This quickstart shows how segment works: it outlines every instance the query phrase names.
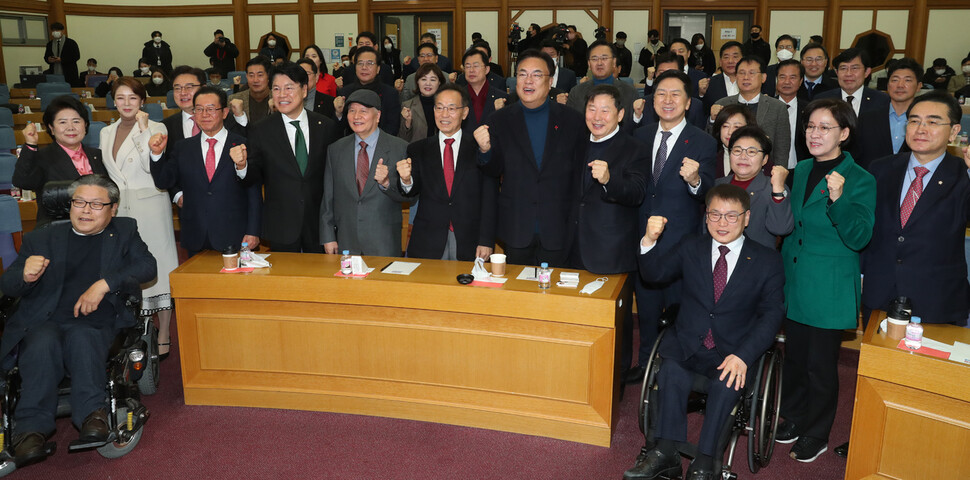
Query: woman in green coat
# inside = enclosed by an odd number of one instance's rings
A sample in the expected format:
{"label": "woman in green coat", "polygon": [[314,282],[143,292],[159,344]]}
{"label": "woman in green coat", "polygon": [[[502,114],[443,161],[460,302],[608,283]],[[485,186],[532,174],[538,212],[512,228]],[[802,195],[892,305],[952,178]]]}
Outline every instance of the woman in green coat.
{"label": "woman in green coat", "polygon": [[827,449],[828,438],[836,413],[839,386],[837,370],[842,330],[855,327],[859,311],[861,287],[859,252],[868,244],[872,234],[876,196],[875,179],[842,150],[855,132],[856,116],[850,105],[839,99],[824,99],[811,102],[804,113],[807,145],[814,159],[799,162],[794,171],[791,205],[795,223],[794,231],[785,241],[782,251],[785,264],[787,316],[784,326],[786,337],[782,414],[786,421],[779,425],[777,440],[782,443],[795,443],[790,454],[793,459],[809,463]]}

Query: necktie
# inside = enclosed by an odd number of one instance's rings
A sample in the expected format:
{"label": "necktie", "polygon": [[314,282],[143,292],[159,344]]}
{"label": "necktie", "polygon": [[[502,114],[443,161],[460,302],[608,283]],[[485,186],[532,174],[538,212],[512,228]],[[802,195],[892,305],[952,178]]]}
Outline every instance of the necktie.
{"label": "necktie", "polygon": [[56,42],[56,52],[55,56],[59,57],[61,53],[61,41],[59,38]]}
{"label": "necktie", "polygon": [[216,163],[215,146],[218,141],[214,138],[209,138],[205,140],[210,144],[206,154],[205,161],[205,167],[208,179],[211,183],[216,167]]}
{"label": "necktie", "polygon": [[846,101],[849,105],[851,107],[855,110],[854,103],[853,105],[854,97],[853,95],[848,95],[846,99]]}
{"label": "necktie", "polygon": [[911,215],[916,203],[921,195],[923,190],[922,179],[929,171],[926,167],[918,166],[914,168],[916,177],[910,185],[900,209],[901,226],[905,227],[906,224]]}
{"label": "necktie", "polygon": [[306,141],[303,133],[299,125],[300,122],[298,120],[289,122],[296,128],[295,151],[295,156],[302,175],[306,173],[308,161],[308,155]]}
{"label": "necktie", "polygon": [[366,142],[362,141],[358,144],[360,145],[360,150],[357,157],[356,180],[359,194],[362,194],[364,187],[366,184],[369,172],[369,158],[366,150],[367,146]]}
{"label": "necktie", "polygon": [[[453,149],[452,146],[455,140],[453,139],[444,139],[445,145],[443,161],[444,178],[449,197],[451,196],[455,170]],[[453,225],[450,221],[448,230],[453,231]]]}
{"label": "necktie", "polygon": [[201,131],[200,127],[198,125],[195,121],[194,116],[189,116],[192,121],[192,136],[194,136],[198,135]]}
{"label": "necktie", "polygon": [[667,151],[667,141],[673,133],[666,131],[661,131],[662,138],[657,153],[654,165],[653,176],[654,185],[656,185],[662,173],[664,165],[667,159],[668,152]]}
{"label": "necktie", "polygon": [[[722,245],[718,247],[720,255],[714,266],[713,273],[714,295],[715,304],[717,303],[725,287],[727,280],[727,265],[726,256],[730,251],[728,247]],[[711,328],[707,334],[703,341],[704,345],[707,349],[711,349],[715,346]]]}

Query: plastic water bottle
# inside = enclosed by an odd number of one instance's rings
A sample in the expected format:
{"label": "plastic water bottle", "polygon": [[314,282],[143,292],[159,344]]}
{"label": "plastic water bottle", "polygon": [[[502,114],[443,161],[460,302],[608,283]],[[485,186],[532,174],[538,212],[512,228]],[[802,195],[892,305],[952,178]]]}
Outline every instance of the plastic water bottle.
{"label": "plastic water bottle", "polygon": [[904,340],[906,347],[915,350],[921,348],[921,344],[923,335],[923,327],[921,324],[921,318],[918,316],[913,316],[910,323],[906,326],[906,335]]}
{"label": "plastic water bottle", "polygon": [[340,262],[341,274],[346,275],[350,275],[353,273],[352,264],[352,258],[349,250],[343,250]]}
{"label": "plastic water bottle", "polygon": [[548,263],[542,262],[538,274],[539,289],[549,289],[551,285],[551,272],[548,267]]}
{"label": "plastic water bottle", "polygon": [[29,93],[29,98],[31,99],[35,99],[35,94],[34,90],[30,90]]}
{"label": "plastic water bottle", "polygon": [[252,252],[249,247],[248,242],[242,242],[241,248],[239,254],[240,266],[247,266],[252,260]]}

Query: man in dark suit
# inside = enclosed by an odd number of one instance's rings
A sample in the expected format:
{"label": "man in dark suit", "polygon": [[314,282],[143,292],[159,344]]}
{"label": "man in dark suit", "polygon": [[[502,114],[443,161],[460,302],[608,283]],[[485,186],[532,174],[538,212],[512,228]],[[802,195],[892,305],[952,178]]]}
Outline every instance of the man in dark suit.
{"label": "man in dark suit", "polygon": [[923,85],[920,81],[924,70],[914,59],[904,58],[892,62],[887,71],[890,102],[885,108],[873,109],[860,115],[858,123],[859,128],[850,150],[857,164],[868,170],[872,162],[886,156],[909,151],[906,141],[907,111]]}
{"label": "man in dark suit", "polygon": [[464,87],[470,100],[469,107],[469,114],[465,120],[464,127],[469,131],[473,131],[479,126],[487,123],[489,118],[495,113],[495,99],[508,99],[503,79],[491,77],[487,54],[481,48],[473,47],[465,52],[462,58],[464,73],[463,77],[464,85],[460,80],[455,83]]}
{"label": "man in dark suit", "polygon": [[7,322],[0,348],[0,358],[6,358],[19,345],[17,360],[22,380],[20,396],[14,416],[15,434],[12,444],[18,467],[46,459],[46,437],[54,432],[58,385],[68,371],[71,378],[71,420],[80,431],[80,440],[91,443],[106,442],[109,432],[105,388],[107,383],[105,363],[111,344],[119,329],[133,325],[136,320],[125,307],[126,294],[140,295],[139,284],[151,281],[156,276],[156,261],[138,234],[134,219],[114,218],[120,198],[118,186],[104,175],[85,175],[71,185],[70,222],[57,223],[28,233],[16,260],[4,273],[0,284],[5,294],[20,297],[20,306]]}
{"label": "man in dark suit", "polygon": [[970,312],[970,288],[968,284],[964,242],[966,226],[970,216],[970,179],[967,172],[970,154],[961,159],[946,152],[947,144],[955,139],[960,131],[961,110],[956,99],[942,91],[934,91],[916,98],[909,108],[906,141],[912,149],[912,153],[902,153],[874,161],[870,169],[877,181],[877,198],[872,239],[862,258],[862,271],[865,277],[862,299],[865,308],[887,310],[890,302],[898,296],[908,296],[912,302],[912,314],[922,317],[924,323],[948,323],[965,326]]}
{"label": "man in dark suit", "polygon": [[785,161],[786,168],[790,171],[794,168],[798,161],[811,158],[805,138],[803,111],[808,102],[799,96],[799,91],[802,86],[805,68],[798,60],[790,59],[778,63],[775,87],[778,99],[786,105],[787,116],[791,133],[791,146],[788,157]]}
{"label": "man in dark suit", "polygon": [[49,68],[44,72],[50,74],[59,74],[64,75],[66,82],[75,87],[81,87],[79,80],[77,63],[80,59],[80,54],[77,42],[69,38],[64,35],[64,25],[59,22],[55,22],[50,27],[52,40],[47,43],[44,56],[45,62],[49,64]]}
{"label": "man in dark suit", "polygon": [[344,113],[344,108],[347,98],[356,91],[362,89],[374,92],[381,101],[380,110],[388,115],[379,115],[380,119],[379,129],[391,135],[396,135],[400,127],[400,114],[390,114],[390,112],[401,112],[401,103],[398,93],[391,84],[386,84],[378,80],[378,75],[382,68],[377,51],[370,47],[359,47],[355,53],[353,62],[356,70],[356,83],[346,83],[338,91],[334,106],[336,117],[339,123],[346,125],[345,132],[354,130],[352,126],[347,124]]}
{"label": "man in dark suit", "polygon": [[720,63],[721,73],[714,75],[710,80],[709,85],[706,91],[702,88],[699,96],[703,99],[705,108],[705,113],[710,114],[711,108],[717,101],[725,97],[738,94],[739,90],[737,82],[737,66],[742,57],[742,52],[741,43],[734,41],[729,41],[722,45],[720,49]]}
{"label": "man in dark suit", "polygon": [[311,60],[307,58],[302,58],[296,63],[303,68],[308,77],[308,92],[304,101],[304,107],[305,109],[325,116],[332,120],[336,120],[336,116],[334,108],[334,101],[335,97],[319,91],[315,87],[319,74],[316,64]]}
{"label": "man in dark suit", "polygon": [[[634,102],[634,113],[633,118],[638,127],[659,122],[659,116],[653,107],[654,97],[652,92],[644,96],[644,102]],[[656,67],[650,67],[657,76],[668,70],[683,71],[684,63],[684,58],[670,51],[655,55]],[[707,127],[708,123],[707,117],[704,113],[702,100],[695,96],[691,101],[686,116],[689,124],[703,130]],[[639,120],[645,114],[649,117],[645,120]],[[697,71],[693,69],[689,71]]]}
{"label": "man in dark suit", "polygon": [[681,461],[676,444],[687,440],[687,400],[695,373],[708,377],[708,393],[697,455],[689,467],[687,480],[709,480],[714,478],[714,462],[723,453],[716,450],[721,431],[751,374],[758,375],[753,367],[761,355],[771,346],[784,318],[784,271],[780,254],[773,249],[746,239],[742,233],[750,218],[748,193],[734,185],[722,184],[708,191],[706,219],[709,235],[694,236],[681,242],[671,251],[663,252],[657,246],[668,219],[662,216],[650,216],[640,247],[641,274],[646,281],[657,282],[682,279],[685,286],[678,317],[661,343],[659,351],[662,361],[658,376],[659,392],[655,429],[656,447],[640,454],[634,467],[623,474],[625,479],[652,479],[660,476],[681,478]]}
{"label": "man in dark suit", "polygon": [[800,86],[798,96],[804,100],[806,104],[815,98],[815,96],[830,90],[837,89],[838,85],[828,80],[825,75],[829,65],[829,56],[824,46],[819,43],[809,43],[803,47],[800,53],[800,60],[805,70],[804,79],[804,84]]}
{"label": "man in dark suit", "polygon": [[237,167],[242,167],[244,183],[248,185],[262,185],[264,190],[264,203],[262,237],[274,251],[324,253],[319,237],[319,210],[323,193],[324,176],[327,147],[338,139],[336,122],[303,108],[307,89],[314,88],[305,74],[304,65],[288,64],[274,70],[272,80],[272,93],[277,112],[250,128],[247,144],[237,145],[230,150],[230,156]]}
{"label": "man in dark suit", "polygon": [[239,54],[238,48],[226,37],[221,29],[214,30],[214,41],[204,49],[204,55],[208,57],[213,68],[218,69],[222,74],[224,78],[228,77],[228,72],[236,70],[236,59]]}
{"label": "man in dark suit", "polygon": [[571,91],[577,84],[577,78],[575,72],[561,65],[560,54],[560,49],[554,41],[550,40],[545,40],[540,43],[541,50],[552,58],[556,66],[556,70],[553,74],[553,82],[552,87],[567,93]]}
{"label": "man in dark suit", "polygon": [[838,76],[839,89],[834,89],[814,95],[814,99],[827,98],[836,98],[850,103],[857,116],[871,110],[881,110],[889,104],[889,96],[884,93],[864,86],[866,79],[871,74],[870,62],[866,51],[855,47],[844,50],[832,60]]}
{"label": "man in dark suit", "polygon": [[227,98],[224,91],[207,85],[199,89],[194,98],[195,120],[201,130],[199,134],[179,141],[166,151],[167,137],[160,134],[155,135],[148,141],[151,152],[151,173],[158,189],[171,189],[177,185],[183,194],[180,218],[181,230],[181,244],[191,256],[203,250],[220,250],[246,242],[254,250],[259,244],[262,205],[259,185],[245,186],[241,180],[246,174],[236,167],[230,157],[231,148],[245,143],[245,138],[228,131],[224,126],[224,118],[228,115]]}
{"label": "man in dark suit", "polygon": [[[716,144],[713,138],[702,130],[687,124],[685,115],[691,101],[690,78],[681,71],[667,71],[658,77],[654,92],[654,107],[660,118],[659,123],[637,129],[634,136],[647,145],[651,154],[651,176],[648,180],[645,198],[640,208],[639,230],[645,230],[647,217],[658,215],[672,219],[656,248],[663,253],[668,251],[686,235],[698,231],[701,224],[704,194],[714,185]],[[626,380],[633,383],[641,381],[649,353],[658,336],[658,320],[664,308],[679,301],[680,283],[646,283],[642,279],[636,283],[637,305],[640,341],[638,364],[627,375]]]}
{"label": "man in dark suit", "polygon": [[407,257],[468,261],[478,258],[488,258],[494,247],[497,180],[480,172],[477,161],[478,147],[473,138],[462,132],[462,121],[468,114],[469,99],[465,90],[455,85],[445,85],[436,93],[434,112],[438,135],[412,143],[408,148],[408,158],[396,163],[401,183],[397,186],[408,198],[419,198],[420,202],[407,248]]}
{"label": "man in dark suit", "polygon": [[498,203],[497,237],[503,242],[509,264],[538,265],[544,261],[557,268],[567,264],[572,239],[569,217],[581,165],[586,130],[581,115],[569,108],[549,99],[551,72],[556,68],[551,58],[540,51],[528,50],[518,58],[516,88],[519,101],[496,112],[487,123],[475,130],[474,135],[480,150],[479,161],[486,173],[502,180]]}
{"label": "man in dark suit", "polygon": [[787,61],[792,59],[794,55],[796,41],[791,35],[785,34],[777,38],[775,42],[775,50],[778,63],[772,64],[767,66],[766,71],[767,76],[766,80],[762,86],[762,93],[774,97],[776,96],[776,81],[778,69],[782,62]]}
{"label": "man in dark suit", "polygon": [[[356,46],[358,50],[365,47],[373,49],[377,58],[377,66],[382,68],[378,68],[373,74],[373,80],[386,85],[393,87],[395,82],[391,66],[381,61],[381,56],[378,52],[380,47],[376,35],[371,32],[365,31],[358,34],[356,38]],[[367,83],[371,82],[369,74],[367,81],[362,81],[358,76],[358,68],[351,68],[349,69],[344,69],[342,77],[344,87],[357,83]]]}

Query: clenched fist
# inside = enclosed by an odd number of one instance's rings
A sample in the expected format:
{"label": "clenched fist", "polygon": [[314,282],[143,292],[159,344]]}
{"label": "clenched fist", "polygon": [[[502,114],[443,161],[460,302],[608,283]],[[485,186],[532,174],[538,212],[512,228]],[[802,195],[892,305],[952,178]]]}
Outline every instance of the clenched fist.
{"label": "clenched fist", "polygon": [[237,170],[241,170],[246,168],[248,156],[247,152],[247,148],[245,144],[241,144],[235,146],[230,149],[230,157],[234,164]]}
{"label": "clenched fist", "polygon": [[845,179],[842,175],[837,172],[833,171],[826,175],[825,178],[827,183],[827,187],[829,191],[829,197],[833,203],[842,196]]}
{"label": "clenched fist", "polygon": [[591,169],[592,177],[600,183],[600,184],[605,185],[609,182],[610,178],[609,166],[608,163],[602,160],[595,160],[587,164]]}
{"label": "clenched fist", "polygon": [[394,83],[395,88],[398,92],[402,92],[404,87],[404,79],[396,79]]}
{"label": "clenched fist", "polygon": [[705,78],[698,81],[698,96],[701,97],[705,95],[708,89],[710,81],[710,78]]}
{"label": "clenched fist", "polygon": [[237,86],[242,84],[241,83],[242,77],[238,75],[234,77],[233,78],[232,83]]}
{"label": "clenched fist", "polygon": [[26,125],[22,132],[26,144],[34,145],[34,146],[38,145],[39,140],[39,136],[37,132],[37,128],[36,124],[31,122]]}
{"label": "clenched fist", "polygon": [[652,66],[647,68],[647,78],[653,80],[655,77],[656,72],[656,68]]}
{"label": "clenched fist", "polygon": [[412,117],[412,113],[410,108],[406,107],[402,107],[401,115],[404,120],[405,127],[409,129],[411,128]]}
{"label": "clenched fist", "polygon": [[722,107],[724,106],[715,104],[711,106],[711,110],[710,117],[713,120],[717,117],[718,113],[724,108]]}
{"label": "clenched fist", "polygon": [[642,98],[638,98],[640,99],[635,100],[633,106],[634,113],[634,117],[642,117],[643,115],[645,104],[645,100]]}
{"label": "clenched fist", "polygon": [[785,188],[785,183],[789,173],[788,169],[786,167],[779,165],[773,165],[771,172],[771,177],[770,181],[772,186],[773,193],[783,193]]}
{"label": "clenched fist", "polygon": [[155,133],[149,140],[149,147],[152,154],[157,155],[161,155],[165,149],[167,144],[167,135],[160,133]]}
{"label": "clenched fist", "polygon": [[479,146],[482,153],[486,153],[491,149],[490,140],[490,135],[488,129],[488,125],[481,125],[474,131],[474,135],[475,139]]}
{"label": "clenched fist", "polygon": [[50,263],[50,260],[40,255],[34,255],[26,258],[23,270],[23,279],[25,283],[32,283],[38,280],[43,274]]}
{"label": "clenched fist", "polygon": [[699,162],[686,157],[683,160],[680,172],[681,177],[692,187],[698,187],[700,182],[699,171]]}
{"label": "clenched fist", "polygon": [[401,180],[403,184],[410,185],[412,182],[411,174],[412,170],[412,162],[411,158],[407,158],[397,162],[396,167]]}
{"label": "clenched fist", "polygon": [[346,100],[346,96],[339,96],[335,97],[333,102],[335,111],[338,117],[342,115],[344,108]]}
{"label": "clenched fist", "polygon": [[135,116],[136,122],[142,132],[148,129],[149,114],[147,112],[139,110]]}
{"label": "clenched fist", "polygon": [[564,105],[567,103],[568,99],[568,93],[563,92],[557,95],[556,99],[557,103]]}
{"label": "clenched fist", "polygon": [[641,241],[641,246],[645,247],[649,247],[656,243],[663,231],[667,222],[667,218],[662,216],[650,216],[648,220],[645,234]]}
{"label": "clenched fist", "polygon": [[494,106],[495,110],[499,110],[501,109],[506,105],[507,101],[505,98],[496,98],[494,102]]}
{"label": "clenched fist", "polygon": [[244,115],[243,103],[242,99],[237,98],[230,100],[230,108],[233,116],[240,116]]}

